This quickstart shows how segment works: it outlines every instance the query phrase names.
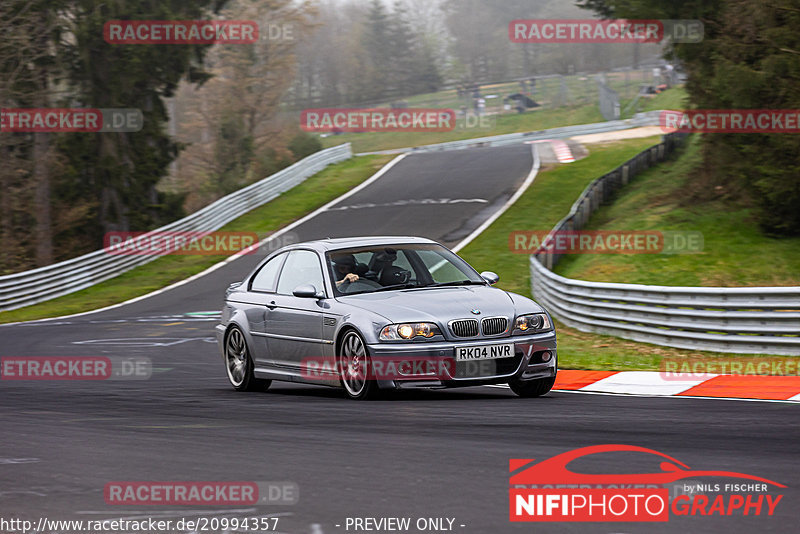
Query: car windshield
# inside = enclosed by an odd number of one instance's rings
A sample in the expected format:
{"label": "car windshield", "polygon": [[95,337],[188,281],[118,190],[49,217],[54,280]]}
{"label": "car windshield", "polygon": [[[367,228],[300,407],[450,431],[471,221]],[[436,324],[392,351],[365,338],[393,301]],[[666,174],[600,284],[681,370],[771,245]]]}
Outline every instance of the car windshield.
{"label": "car windshield", "polygon": [[330,270],[336,294],[343,295],[428,287],[437,287],[486,284],[479,274],[460,258],[445,247],[437,244],[403,244],[353,248],[327,252],[327,263]]}

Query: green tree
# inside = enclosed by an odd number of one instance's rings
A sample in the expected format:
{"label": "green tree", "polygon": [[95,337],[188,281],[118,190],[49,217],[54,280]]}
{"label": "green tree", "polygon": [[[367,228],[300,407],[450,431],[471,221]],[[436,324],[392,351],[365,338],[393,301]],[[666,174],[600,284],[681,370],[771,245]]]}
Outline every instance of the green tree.
{"label": "green tree", "polygon": [[372,0],[367,16],[362,45],[366,51],[368,61],[365,67],[365,71],[361,77],[362,91],[362,101],[369,101],[381,100],[394,93],[397,89],[392,84],[393,80],[392,63],[394,53],[392,49],[391,34],[389,24],[389,16],[380,0]]}
{"label": "green tree", "polygon": [[323,149],[318,137],[303,131],[299,131],[289,142],[288,147],[296,161],[304,158]]}
{"label": "green tree", "polygon": [[[769,2],[758,0],[584,0],[579,4],[606,17],[684,19],[698,19],[704,22],[705,34],[702,43],[676,43],[667,53],[680,60],[688,75],[687,88],[690,106],[701,109],[800,109],[800,101],[800,4],[795,0],[776,0]],[[696,172],[697,189],[711,193],[693,195],[691,199],[701,201],[720,189],[755,205],[759,223],[767,232],[789,235],[800,235],[800,138],[795,134],[708,134],[703,136],[704,166]]]}
{"label": "green tree", "polygon": [[388,49],[391,54],[391,58],[387,66],[386,71],[390,78],[391,97],[401,97],[414,94],[417,89],[417,75],[418,63],[414,32],[409,22],[407,10],[401,0],[395,0],[392,13],[388,20]]}
{"label": "green tree", "polygon": [[128,0],[122,3],[98,0],[73,0],[68,2],[68,17],[64,17],[64,30],[73,37],[62,44],[59,54],[70,88],[70,100],[82,106],[97,108],[139,108],[144,116],[143,128],[140,132],[72,134],[63,138],[60,145],[75,185],[74,194],[87,195],[96,199],[98,205],[91,221],[86,221],[86,231],[98,243],[101,233],[113,230],[147,230],[173,219],[181,214],[176,208],[180,204],[155,188],[182,147],[167,135],[165,125],[168,118],[162,98],[172,96],[180,80],[186,76],[193,83],[202,83],[210,77],[203,71],[202,57],[210,45],[173,45],[161,44],[133,45],[107,44],[103,37],[103,26],[107,20],[128,19],[180,20],[205,19],[221,8],[226,0]]}

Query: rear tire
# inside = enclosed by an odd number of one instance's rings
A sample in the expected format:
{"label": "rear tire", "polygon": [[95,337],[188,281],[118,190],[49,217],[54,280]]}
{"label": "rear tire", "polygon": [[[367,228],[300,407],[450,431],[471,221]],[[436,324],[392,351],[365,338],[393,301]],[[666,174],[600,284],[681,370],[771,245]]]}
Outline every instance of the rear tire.
{"label": "rear tire", "polygon": [[514,380],[508,383],[512,391],[519,396],[525,398],[529,398],[543,396],[551,390],[555,382],[555,377],[550,378],[545,378],[534,380],[528,380],[526,381]]}
{"label": "rear tire", "polygon": [[258,379],[254,375],[254,364],[243,333],[239,327],[235,326],[228,331],[224,347],[225,347],[225,360],[227,375],[230,383],[236,391],[262,391],[267,389],[271,385],[271,380]]}
{"label": "rear tire", "polygon": [[371,372],[371,361],[363,338],[354,330],[349,330],[341,340],[337,357],[337,365],[341,383],[348,397],[355,400],[365,400],[375,398],[378,393],[378,387]]}

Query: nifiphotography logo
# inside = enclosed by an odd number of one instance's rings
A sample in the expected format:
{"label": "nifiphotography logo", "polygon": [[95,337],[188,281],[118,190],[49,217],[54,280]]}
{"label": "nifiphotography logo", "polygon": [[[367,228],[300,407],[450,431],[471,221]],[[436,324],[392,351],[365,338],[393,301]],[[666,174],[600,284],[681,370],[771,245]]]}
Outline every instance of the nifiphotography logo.
{"label": "nifiphotography logo", "polygon": [[[770,492],[769,487],[787,488],[780,483],[757,476],[737,472],[710,470],[694,470],[678,460],[661,452],[638,446],[610,444],[579,448],[539,462],[532,459],[511,459],[509,463],[510,481],[509,498],[511,522],[545,522],[667,522],[671,516],[772,516],[784,495]],[[610,452],[643,453],[660,462],[660,472],[617,474],[588,474],[572,471],[567,467],[571,462],[597,454]],[[697,482],[700,477],[715,479],[722,477],[724,482]],[[679,490],[677,495],[670,496],[670,487]]]}

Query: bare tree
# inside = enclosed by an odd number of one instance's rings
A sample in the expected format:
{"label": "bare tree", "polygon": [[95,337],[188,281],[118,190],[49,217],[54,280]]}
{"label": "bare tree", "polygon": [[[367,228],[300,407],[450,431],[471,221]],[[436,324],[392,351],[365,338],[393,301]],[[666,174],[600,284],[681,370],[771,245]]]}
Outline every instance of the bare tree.
{"label": "bare tree", "polygon": [[[19,133],[0,131],[0,220],[0,268],[7,272],[37,265],[45,265],[53,262],[53,242],[51,192],[52,134],[44,132],[30,133]],[[0,10],[0,31],[4,37],[0,42],[0,108],[49,107],[53,96],[51,62],[53,51],[52,35],[55,23],[52,17],[43,17],[34,2],[14,1],[8,0]],[[31,232],[25,230],[31,226],[35,229]]]}
{"label": "bare tree", "polygon": [[198,88],[184,84],[177,93],[174,105],[177,111],[177,136],[188,145],[178,160],[179,187],[191,191],[187,200],[187,209],[196,209],[227,191],[260,178],[259,156],[269,150],[286,144],[283,139],[285,129],[279,115],[282,100],[296,73],[295,49],[307,34],[314,11],[309,3],[298,3],[291,0],[277,0],[270,2],[253,2],[234,0],[223,13],[224,18],[255,20],[260,26],[260,39],[252,45],[217,45],[206,55],[206,68],[214,77]]}

